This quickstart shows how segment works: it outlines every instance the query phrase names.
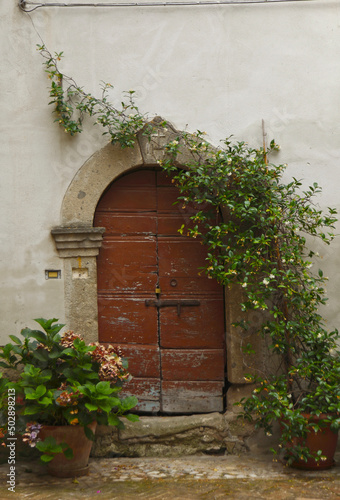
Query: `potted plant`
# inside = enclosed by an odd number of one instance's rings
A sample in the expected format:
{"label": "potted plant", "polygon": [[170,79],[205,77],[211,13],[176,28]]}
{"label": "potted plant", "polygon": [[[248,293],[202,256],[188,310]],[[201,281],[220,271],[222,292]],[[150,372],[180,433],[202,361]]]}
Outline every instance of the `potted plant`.
{"label": "potted plant", "polygon": [[[191,226],[180,229],[195,238],[199,236],[208,247],[206,273],[226,286],[230,294],[238,289],[242,319],[233,325],[244,331],[243,338],[262,336],[268,347],[266,369],[249,369],[249,375],[245,373],[245,383],[254,384],[252,394],[239,403],[243,408],[243,416],[271,435],[273,423],[278,420],[282,431],[279,446],[290,465],[323,468],[332,466],[340,419],[340,366],[338,346],[340,340],[338,330],[326,330],[319,310],[326,302],[324,285],[327,279],[321,270],[313,271],[318,253],[307,248],[307,243],[314,243],[317,238],[328,245],[334,237],[333,231],[336,220],[336,210],[329,208],[325,214],[313,201],[320,190],[317,182],[301,191],[302,182],[294,178],[285,184],[282,179],[287,165],[268,164],[268,154],[280,149],[273,140],[268,148],[252,149],[242,142],[234,144],[228,138],[221,149],[214,149],[205,141],[204,134],[200,132],[193,135],[183,134],[166,146],[167,157],[159,164],[172,174],[181,194],[179,200],[185,206],[196,207],[191,218]],[[183,143],[193,156],[184,169],[178,168]],[[252,343],[245,340],[243,346],[246,355],[255,352]],[[327,435],[334,440],[329,451],[322,447]],[[255,312],[257,321],[255,326],[250,318]],[[319,439],[317,444],[309,444],[312,437]]]}
{"label": "potted plant", "polygon": [[[1,379],[2,384],[6,389],[8,395],[15,395],[16,428],[22,435],[24,441],[41,452],[41,460],[47,463],[51,474],[62,476],[77,476],[87,473],[87,465],[96,425],[109,425],[123,427],[123,423],[119,417],[123,416],[132,422],[139,418],[128,411],[138,403],[134,395],[123,399],[118,397],[123,383],[131,378],[127,370],[127,362],[121,357],[119,349],[94,343],[87,345],[79,334],[69,331],[59,334],[64,325],[57,323],[57,319],[45,319],[41,318],[36,320],[44,331],[26,328],[21,331],[22,340],[15,336],[9,336],[13,342],[2,347],[0,352],[1,366],[7,369],[14,369],[17,373],[16,380]],[[9,396],[3,407],[5,414],[12,403]],[[10,429],[2,428],[2,434],[5,439]]]}

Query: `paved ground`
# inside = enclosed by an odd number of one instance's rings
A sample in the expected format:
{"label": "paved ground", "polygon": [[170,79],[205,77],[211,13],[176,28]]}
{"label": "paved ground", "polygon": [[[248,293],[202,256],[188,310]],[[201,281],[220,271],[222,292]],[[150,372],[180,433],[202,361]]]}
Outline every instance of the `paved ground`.
{"label": "paved ground", "polygon": [[16,463],[16,484],[14,493],[7,490],[7,476],[9,467],[7,463],[0,465],[1,499],[67,500],[72,499],[125,500],[138,498],[152,500],[180,499],[185,500],[244,499],[248,500],[257,499],[293,500],[340,499],[340,453],[336,457],[337,463],[331,470],[314,472],[300,471],[285,467],[281,462],[273,462],[272,455],[256,457],[252,455],[232,456],[194,456],[175,459],[171,458],[126,458],[90,459],[90,471],[88,475],[77,479],[59,479],[47,475],[45,468],[35,461],[25,461]]}

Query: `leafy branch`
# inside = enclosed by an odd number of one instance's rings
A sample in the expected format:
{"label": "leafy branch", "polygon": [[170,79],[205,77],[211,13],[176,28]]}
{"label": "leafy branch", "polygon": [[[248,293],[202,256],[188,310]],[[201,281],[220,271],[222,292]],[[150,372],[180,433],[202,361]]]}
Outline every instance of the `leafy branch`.
{"label": "leafy branch", "polygon": [[66,75],[59,68],[59,64],[63,56],[63,52],[53,54],[43,45],[37,45],[38,49],[44,60],[45,70],[51,82],[50,91],[51,100],[49,104],[55,106],[54,113],[58,114],[55,120],[63,127],[65,132],[73,136],[81,132],[83,128],[83,121],[85,114],[95,118],[94,124],[100,124],[106,129],[102,135],[108,134],[112,143],[118,143],[123,147],[133,147],[137,133],[143,129],[143,133],[148,134],[148,129],[145,129],[146,117],[139,110],[134,101],[134,91],[130,90],[125,93],[126,100],[122,101],[120,110],[109,102],[109,90],[113,88],[111,84],[103,82],[101,86],[102,93],[100,98],[95,97],[77,84],[73,78]]}

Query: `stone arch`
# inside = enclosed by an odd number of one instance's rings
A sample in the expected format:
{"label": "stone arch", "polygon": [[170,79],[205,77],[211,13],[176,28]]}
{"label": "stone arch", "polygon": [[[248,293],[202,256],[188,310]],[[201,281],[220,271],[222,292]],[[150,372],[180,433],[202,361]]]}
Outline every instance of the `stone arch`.
{"label": "stone arch", "polygon": [[[148,137],[142,133],[138,134],[134,147],[122,149],[119,144],[108,144],[89,158],[77,172],[67,190],[62,204],[61,215],[61,226],[81,227],[88,227],[92,226],[95,209],[100,198],[105,189],[116,179],[121,175],[137,168],[145,168],[159,165],[158,161],[162,159],[164,155],[163,146],[178,136],[179,132],[169,125],[166,129],[160,125],[164,120],[157,116],[150,124],[155,131]],[[181,150],[181,160],[185,163],[191,156],[190,151],[184,147]]]}
{"label": "stone arch", "polygon": [[[104,228],[93,227],[93,220],[97,204],[105,189],[116,179],[129,171],[157,166],[164,154],[163,146],[178,136],[178,131],[169,125],[166,130],[160,125],[164,120],[157,116],[150,124],[155,128],[149,139],[140,132],[133,148],[122,148],[118,145],[108,144],[88,159],[80,168],[71,182],[63,199],[61,211],[61,224],[51,230],[60,257],[64,262],[64,278],[66,322],[69,328],[82,334],[87,342],[98,341],[97,280],[96,257],[101,246]],[[249,364],[244,362],[241,345],[244,332],[231,325],[239,319],[240,290],[228,290],[226,294],[226,333],[228,380],[231,385],[229,392],[229,409],[234,401],[242,396],[244,384],[244,372],[249,373]],[[183,164],[190,160],[191,154],[184,146],[181,150],[181,159]],[[257,345],[259,340],[253,339]]]}
{"label": "stone arch", "polygon": [[109,185],[118,177],[122,174],[139,167],[143,167],[143,161],[138,143],[134,148],[121,149],[118,145],[113,145],[109,143],[87,160],[79,170],[72,181],[65,195],[62,206],[61,217],[62,225],[91,227],[95,210],[98,202],[102,194]]}

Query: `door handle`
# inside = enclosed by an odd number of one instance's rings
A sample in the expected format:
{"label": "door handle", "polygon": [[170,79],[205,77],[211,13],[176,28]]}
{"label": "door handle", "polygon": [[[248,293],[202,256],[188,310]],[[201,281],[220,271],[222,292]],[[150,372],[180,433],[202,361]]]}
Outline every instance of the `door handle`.
{"label": "door handle", "polygon": [[146,299],[145,301],[145,305],[148,306],[154,306],[158,308],[167,307],[177,307],[177,313],[180,317],[181,307],[186,306],[199,306],[201,301],[197,300],[186,300],[188,299],[180,300],[169,300],[163,299],[165,300],[157,299],[158,300],[150,299]]}

